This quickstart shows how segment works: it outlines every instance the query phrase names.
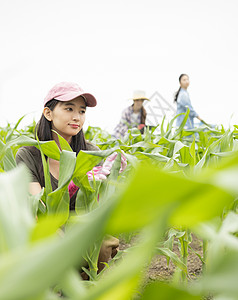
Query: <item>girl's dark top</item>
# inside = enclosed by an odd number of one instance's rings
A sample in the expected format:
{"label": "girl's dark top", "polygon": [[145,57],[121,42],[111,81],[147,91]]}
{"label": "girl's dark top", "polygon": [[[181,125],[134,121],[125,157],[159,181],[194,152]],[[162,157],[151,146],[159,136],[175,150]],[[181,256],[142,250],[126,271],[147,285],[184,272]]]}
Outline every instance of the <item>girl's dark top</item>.
{"label": "girl's dark top", "polygon": [[[27,166],[30,171],[31,175],[31,182],[38,182],[42,188],[43,186],[44,188],[45,184],[43,178],[41,175],[40,171],[42,168],[42,161],[40,152],[36,147],[30,146],[24,146],[20,148],[19,149],[16,155],[16,160],[17,164],[23,163]],[[88,151],[96,151],[100,150],[97,146],[87,141],[86,142],[86,146]],[[50,173],[52,189],[53,190],[57,189],[58,185],[58,180],[51,174]],[[76,193],[71,197],[70,202],[70,210],[72,210],[75,208],[75,204],[77,193]]]}

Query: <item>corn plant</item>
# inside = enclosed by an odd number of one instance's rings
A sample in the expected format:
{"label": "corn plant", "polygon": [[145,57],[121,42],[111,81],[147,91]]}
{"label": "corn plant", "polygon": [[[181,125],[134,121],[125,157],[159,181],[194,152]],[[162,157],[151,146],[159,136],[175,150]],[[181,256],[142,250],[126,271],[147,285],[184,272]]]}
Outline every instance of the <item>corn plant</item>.
{"label": "corn plant", "polygon": [[[11,138],[2,140],[0,144],[0,165],[2,173],[0,177],[0,299],[58,299],[63,297],[67,299],[159,299],[198,299],[211,293],[217,299],[237,299],[238,290],[235,281],[237,274],[237,226],[238,222],[236,212],[238,162],[237,143],[237,127],[226,130],[206,126],[192,130],[183,130],[184,123],[177,129],[173,128],[174,119],[165,126],[164,120],[155,132],[147,129],[142,133],[135,129],[130,129],[123,140],[116,140],[98,128],[89,128],[86,136],[98,144],[102,151],[82,151],[76,156],[65,141],[59,136],[61,151],[53,141],[42,142],[14,130]],[[29,173],[24,166],[16,166],[14,157],[17,150],[22,145],[34,146],[41,150],[46,181],[46,185],[39,195],[32,196],[28,195]],[[106,235],[130,234],[137,231],[139,236],[136,246],[128,249],[122,258],[109,265],[104,272],[97,274],[96,265],[101,242]],[[178,269],[180,277],[169,284],[153,283],[143,287],[143,275],[153,256],[158,253],[174,262]],[[206,266],[201,277],[194,282],[187,279],[187,258],[191,231],[203,239],[205,256],[201,258]],[[119,154],[109,177],[104,181],[88,181],[86,173],[116,150]],[[52,191],[50,183],[48,162],[44,160],[45,155],[60,161],[60,174],[58,190]],[[77,197],[75,213],[69,213],[69,202],[68,185],[71,180],[80,187]],[[122,150],[128,161],[128,165],[124,172],[119,175],[120,155]],[[89,265],[88,275],[91,281],[83,281],[80,276],[80,270],[84,269],[85,257]],[[176,256],[173,251],[174,238],[179,240],[181,257]]]}

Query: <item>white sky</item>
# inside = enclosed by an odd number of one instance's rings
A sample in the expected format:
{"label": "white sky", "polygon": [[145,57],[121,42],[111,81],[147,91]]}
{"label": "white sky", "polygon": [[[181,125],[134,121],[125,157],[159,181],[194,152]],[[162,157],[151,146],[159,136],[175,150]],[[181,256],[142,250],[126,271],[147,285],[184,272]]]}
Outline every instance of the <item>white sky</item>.
{"label": "white sky", "polygon": [[198,114],[209,123],[223,123],[227,126],[233,113],[232,124],[238,124],[237,104],[238,54],[238,0],[122,0],[118,1],[106,0],[66,0],[0,0],[0,126],[5,125],[7,121],[13,123],[26,113],[32,113],[26,118],[25,123],[30,123],[34,115],[37,121],[43,108],[42,102],[49,89],[55,84],[61,81],[75,81],[86,91],[93,93],[98,101],[98,106],[87,110],[87,125],[98,126],[111,132],[119,120],[122,110],[131,103],[128,100],[136,89],[145,90],[148,97],[156,91],[173,104],[173,94],[179,87],[178,78],[181,73],[186,73],[191,77],[189,91],[192,103]]}

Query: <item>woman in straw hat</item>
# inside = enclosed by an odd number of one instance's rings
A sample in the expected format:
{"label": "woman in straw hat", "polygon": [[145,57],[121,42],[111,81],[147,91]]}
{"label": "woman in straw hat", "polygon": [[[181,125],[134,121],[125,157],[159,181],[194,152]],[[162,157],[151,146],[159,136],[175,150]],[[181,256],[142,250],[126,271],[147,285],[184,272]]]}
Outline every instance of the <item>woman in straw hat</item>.
{"label": "woman in straw hat", "polygon": [[[86,107],[96,107],[97,102],[95,98],[92,94],[84,92],[76,83],[68,82],[61,82],[53,87],[48,93],[43,102],[43,110],[42,115],[36,127],[37,135],[40,141],[54,140],[60,149],[59,137],[55,132],[62,136],[70,145],[73,151],[77,154],[82,150],[100,150],[97,146],[85,140],[83,130],[83,126],[85,121]],[[17,163],[24,163],[29,169],[31,176],[31,180],[29,189],[30,193],[34,195],[40,193],[45,184],[42,160],[40,152],[36,147],[30,146],[24,146],[19,149],[16,156]],[[99,256],[98,265],[98,270],[101,271],[105,266],[104,262],[108,262],[110,258],[116,254],[119,243],[118,239],[111,237],[103,242]],[[49,166],[52,190],[57,189],[59,176],[60,162],[46,156]],[[68,188],[70,199],[70,210],[74,210],[78,187],[71,181]],[[94,178],[99,180],[105,178],[110,172],[103,164],[98,174],[99,167],[95,167]],[[81,275],[86,279],[87,275],[85,273]],[[88,174],[89,180],[92,175]],[[109,162],[111,161],[109,156]]]}
{"label": "woman in straw hat", "polygon": [[140,90],[136,90],[135,92],[134,90],[132,101],[133,99],[133,104],[125,109],[122,113],[122,115],[119,123],[114,130],[114,134],[113,135],[117,138],[122,138],[128,129],[133,128],[138,128],[140,131],[145,125],[146,115],[146,111],[144,107],[143,108],[143,103],[145,100],[149,100],[149,99],[145,97],[145,92]]}

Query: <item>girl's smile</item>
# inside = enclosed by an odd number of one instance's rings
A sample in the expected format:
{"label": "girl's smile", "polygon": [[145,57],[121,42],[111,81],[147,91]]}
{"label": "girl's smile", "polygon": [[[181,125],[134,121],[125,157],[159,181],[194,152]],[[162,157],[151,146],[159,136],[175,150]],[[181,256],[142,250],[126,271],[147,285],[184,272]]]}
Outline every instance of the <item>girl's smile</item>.
{"label": "girl's smile", "polygon": [[79,126],[78,124],[69,124],[71,127],[76,129],[80,127]]}

